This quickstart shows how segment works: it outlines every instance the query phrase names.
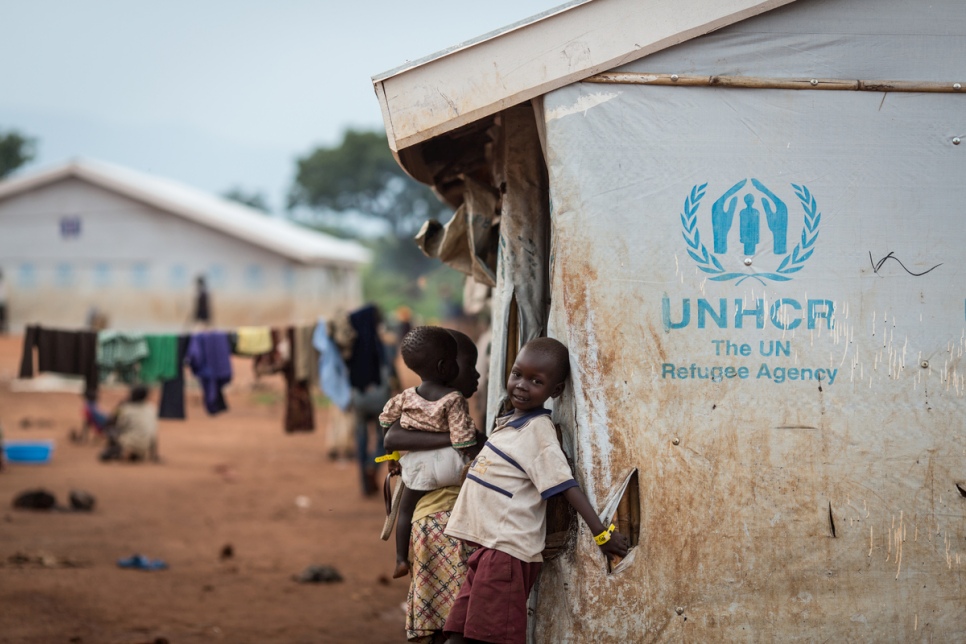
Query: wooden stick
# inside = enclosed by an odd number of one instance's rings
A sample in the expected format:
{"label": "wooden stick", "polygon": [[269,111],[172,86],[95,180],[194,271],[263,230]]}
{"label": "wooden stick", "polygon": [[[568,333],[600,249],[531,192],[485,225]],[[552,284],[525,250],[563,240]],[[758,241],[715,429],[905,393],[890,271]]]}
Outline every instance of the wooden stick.
{"label": "wooden stick", "polygon": [[718,87],[762,89],[821,90],[846,91],[903,92],[936,93],[964,93],[962,83],[950,82],[820,79],[747,77],[741,76],[705,76],[627,72],[606,72],[589,77],[583,81],[592,83],[700,87]]}

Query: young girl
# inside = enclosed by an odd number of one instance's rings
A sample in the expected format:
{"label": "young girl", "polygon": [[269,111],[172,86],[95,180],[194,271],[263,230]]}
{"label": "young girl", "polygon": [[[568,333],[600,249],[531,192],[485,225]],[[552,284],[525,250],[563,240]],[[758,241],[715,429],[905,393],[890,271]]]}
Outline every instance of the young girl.
{"label": "young girl", "polygon": [[400,349],[404,363],[422,379],[421,384],[394,397],[388,402],[379,418],[381,426],[386,429],[398,420],[404,429],[449,433],[452,449],[446,449],[408,453],[400,457],[404,489],[400,501],[396,539],[396,566],[392,578],[403,577],[409,573],[408,557],[412,518],[416,504],[426,492],[442,487],[459,484],[463,466],[467,459],[465,450],[476,444],[476,428],[469,414],[468,404],[462,392],[456,388],[460,369],[457,361],[458,343],[451,333],[441,327],[421,326],[413,329],[403,338]]}

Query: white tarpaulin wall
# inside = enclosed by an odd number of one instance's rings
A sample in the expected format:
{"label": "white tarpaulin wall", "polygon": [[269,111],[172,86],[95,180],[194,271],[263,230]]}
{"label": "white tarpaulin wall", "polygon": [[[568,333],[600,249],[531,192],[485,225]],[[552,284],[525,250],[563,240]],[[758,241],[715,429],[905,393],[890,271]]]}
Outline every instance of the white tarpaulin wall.
{"label": "white tarpaulin wall", "polygon": [[[610,639],[773,640],[963,640],[966,621],[966,500],[955,484],[966,485],[966,292],[964,288],[966,145],[952,142],[966,134],[966,95],[949,94],[800,91],[584,84],[559,89],[544,98],[545,144],[552,199],[551,333],[572,349],[573,393],[558,406],[557,416],[573,439],[579,478],[599,506],[629,467],[640,467],[641,551],[624,571],[609,576],[583,523],[575,557],[548,562],[539,585],[534,631],[537,641],[597,641]],[[634,71],[962,82],[966,63],[966,9],[959,0],[924,3],[864,2],[803,2],[637,62]]]}

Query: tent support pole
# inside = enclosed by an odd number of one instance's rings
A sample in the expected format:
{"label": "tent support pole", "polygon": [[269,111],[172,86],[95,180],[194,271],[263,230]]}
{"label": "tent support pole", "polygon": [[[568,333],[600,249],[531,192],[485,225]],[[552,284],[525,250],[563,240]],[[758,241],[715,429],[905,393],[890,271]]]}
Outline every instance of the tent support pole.
{"label": "tent support pole", "polygon": [[846,91],[899,92],[936,93],[963,93],[963,84],[958,82],[897,81],[877,80],[862,80],[783,78],[772,78],[716,75],[708,76],[628,72],[608,72],[592,76],[581,81],[592,83],[700,87],[718,87],[760,89],[821,90]]}

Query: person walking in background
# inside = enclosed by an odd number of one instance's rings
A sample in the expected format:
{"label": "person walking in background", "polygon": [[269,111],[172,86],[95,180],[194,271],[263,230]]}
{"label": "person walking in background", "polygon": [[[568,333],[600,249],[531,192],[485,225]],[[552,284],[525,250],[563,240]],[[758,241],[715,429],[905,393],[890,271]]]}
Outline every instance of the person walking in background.
{"label": "person walking in background", "polygon": [[206,327],[210,325],[211,317],[209,294],[204,276],[200,275],[196,277],[196,292],[193,319],[196,325]]}
{"label": "person walking in background", "polygon": [[6,286],[2,270],[0,270],[0,334],[6,334],[8,330],[7,293],[6,290]]}
{"label": "person walking in background", "polygon": [[356,334],[351,354],[346,363],[352,388],[351,399],[356,418],[356,456],[359,463],[363,496],[373,496],[378,490],[375,457],[383,454],[383,432],[378,424],[378,417],[389,400],[398,390],[398,379],[395,372],[395,348],[384,343],[380,333],[382,318],[380,311],[373,305],[367,305],[349,315],[349,321]]}

